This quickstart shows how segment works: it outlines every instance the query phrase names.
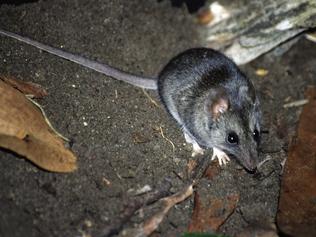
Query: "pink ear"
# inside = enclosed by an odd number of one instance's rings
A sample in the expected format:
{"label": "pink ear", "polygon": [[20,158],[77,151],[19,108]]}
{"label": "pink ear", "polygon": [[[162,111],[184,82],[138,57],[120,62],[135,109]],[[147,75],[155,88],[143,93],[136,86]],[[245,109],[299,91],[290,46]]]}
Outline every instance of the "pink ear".
{"label": "pink ear", "polygon": [[216,87],[209,90],[208,104],[207,102],[206,106],[206,109],[208,113],[210,113],[212,119],[215,120],[219,118],[220,116],[228,110],[230,105],[229,101],[229,97],[227,96],[226,89],[222,87]]}
{"label": "pink ear", "polygon": [[217,119],[222,114],[227,111],[229,106],[228,101],[228,100],[223,98],[219,98],[219,100],[218,98],[216,102],[215,100],[211,107],[211,111],[213,118]]}

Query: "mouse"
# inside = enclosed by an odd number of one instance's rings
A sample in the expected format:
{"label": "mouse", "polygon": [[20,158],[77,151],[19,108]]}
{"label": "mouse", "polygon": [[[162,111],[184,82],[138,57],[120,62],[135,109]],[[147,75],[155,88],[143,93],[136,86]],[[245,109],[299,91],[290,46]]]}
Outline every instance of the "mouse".
{"label": "mouse", "polygon": [[261,116],[260,103],[254,86],[250,79],[244,74],[234,62],[222,53],[216,50],[208,48],[194,48],[188,49],[172,58],[162,69],[157,77],[144,77],[125,72],[109,65],[88,59],[84,57],[61,50],[20,35],[11,32],[0,30],[1,35],[7,36],[38,48],[42,50],[99,72],[105,75],[145,89],[157,90],[161,102],[166,110],[179,126],[183,133],[186,142],[192,145],[192,156],[203,154],[206,149],[213,149],[211,160],[217,159],[220,166],[225,165],[233,158],[249,172],[255,171],[259,161],[258,148],[261,136],[260,131]]}

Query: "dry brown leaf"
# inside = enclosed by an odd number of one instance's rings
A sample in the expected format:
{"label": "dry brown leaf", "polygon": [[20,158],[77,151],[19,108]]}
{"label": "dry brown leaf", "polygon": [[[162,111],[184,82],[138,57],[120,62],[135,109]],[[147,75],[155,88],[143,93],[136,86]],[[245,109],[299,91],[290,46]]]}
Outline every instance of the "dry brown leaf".
{"label": "dry brown leaf", "polygon": [[225,197],[219,198],[210,195],[208,196],[204,193],[200,193],[196,192],[194,199],[195,204],[193,212],[191,221],[189,225],[188,232],[203,232],[212,230],[213,231],[217,231],[220,226],[226,221],[228,217],[232,214],[236,207],[239,199],[239,194],[230,194]]}
{"label": "dry brown leaf", "polygon": [[73,153],[65,148],[63,142],[51,129],[47,124],[39,109],[35,106],[20,92],[0,80],[0,146],[13,151],[25,157],[40,167],[47,170],[57,172],[69,172],[76,169],[76,158]]}
{"label": "dry brown leaf", "polygon": [[288,154],[282,179],[279,203],[277,218],[277,224],[282,233],[293,236],[302,236],[307,237],[312,236],[316,236],[316,198],[316,187],[315,183],[316,177],[316,97],[316,87],[309,87],[306,91],[306,98],[309,102],[304,106],[299,121],[297,135],[290,145]]}
{"label": "dry brown leaf", "polygon": [[256,75],[263,77],[267,75],[269,72],[268,70],[262,68],[258,68],[260,69],[257,69],[255,73],[256,73]]}
{"label": "dry brown leaf", "polygon": [[30,95],[35,98],[42,98],[48,94],[46,90],[38,84],[30,82],[26,82],[13,78],[14,77],[2,76],[0,74],[0,80],[1,80],[26,95]]}

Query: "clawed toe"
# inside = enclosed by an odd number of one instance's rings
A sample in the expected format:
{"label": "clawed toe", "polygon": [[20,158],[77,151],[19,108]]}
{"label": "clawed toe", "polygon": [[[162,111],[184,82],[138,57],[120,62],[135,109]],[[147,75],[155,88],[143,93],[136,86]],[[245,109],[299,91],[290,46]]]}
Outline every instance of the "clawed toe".
{"label": "clawed toe", "polygon": [[230,158],[222,151],[216,148],[213,148],[213,154],[211,160],[219,159],[218,160],[220,166],[225,165],[230,161]]}

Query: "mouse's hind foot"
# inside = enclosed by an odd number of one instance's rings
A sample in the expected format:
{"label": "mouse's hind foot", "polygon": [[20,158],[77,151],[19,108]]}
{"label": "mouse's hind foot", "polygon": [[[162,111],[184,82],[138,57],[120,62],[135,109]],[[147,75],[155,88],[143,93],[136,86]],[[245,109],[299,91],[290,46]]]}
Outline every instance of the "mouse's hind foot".
{"label": "mouse's hind foot", "polygon": [[202,148],[196,143],[193,144],[193,148],[192,155],[190,156],[194,157],[198,155],[203,155],[205,150]]}
{"label": "mouse's hind foot", "polygon": [[185,132],[184,131],[184,136],[187,143],[192,144],[193,147],[192,154],[191,156],[194,157],[198,155],[203,155],[205,150],[199,146],[197,142],[193,139]]}

